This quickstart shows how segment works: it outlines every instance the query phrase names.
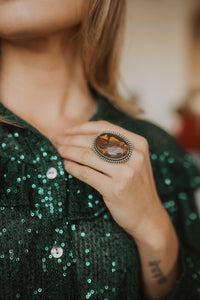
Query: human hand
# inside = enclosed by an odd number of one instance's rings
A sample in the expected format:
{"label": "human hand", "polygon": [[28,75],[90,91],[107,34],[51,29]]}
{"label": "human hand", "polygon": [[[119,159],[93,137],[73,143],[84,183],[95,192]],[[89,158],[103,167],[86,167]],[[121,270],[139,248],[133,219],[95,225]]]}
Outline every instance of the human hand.
{"label": "human hand", "polygon": [[[161,220],[164,221],[168,216],[158,196],[154,180],[149,154],[148,144],[147,140],[143,137],[106,121],[92,121],[67,129],[64,136],[57,139],[55,146],[63,159],[64,166],[67,172],[84,182],[90,185],[102,194],[104,201],[115,221],[126,231],[133,236],[136,240],[141,241],[148,239],[150,234],[162,232]],[[108,130],[118,132],[125,136],[131,143],[133,148],[133,152],[131,156],[126,162],[117,164],[113,163],[109,163],[103,160],[96,155],[92,148],[92,142],[97,134]]]}

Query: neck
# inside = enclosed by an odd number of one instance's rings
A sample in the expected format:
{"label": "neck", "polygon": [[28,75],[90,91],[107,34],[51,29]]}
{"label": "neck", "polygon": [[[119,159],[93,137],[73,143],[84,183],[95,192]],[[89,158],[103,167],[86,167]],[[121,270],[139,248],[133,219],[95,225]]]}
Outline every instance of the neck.
{"label": "neck", "polygon": [[34,120],[48,124],[50,119],[56,120],[70,118],[75,119],[80,117],[81,113],[88,111],[88,107],[94,107],[95,103],[90,92],[86,81],[84,75],[79,48],[78,41],[72,38],[72,34],[68,34],[60,32],[47,37],[23,41],[15,40],[10,41],[2,39],[1,44],[1,60],[0,83],[0,101],[20,116],[30,120]]}

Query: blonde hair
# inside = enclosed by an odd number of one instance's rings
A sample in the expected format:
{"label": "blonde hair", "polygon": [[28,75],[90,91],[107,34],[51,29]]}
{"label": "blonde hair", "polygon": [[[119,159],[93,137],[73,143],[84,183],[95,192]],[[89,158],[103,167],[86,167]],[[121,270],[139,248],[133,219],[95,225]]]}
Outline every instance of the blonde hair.
{"label": "blonde hair", "polygon": [[[107,98],[120,109],[124,111],[125,113],[133,115],[139,111],[134,102],[126,101],[120,93],[118,89],[118,83],[120,79],[123,82],[120,72],[120,61],[124,37],[126,13],[126,0],[88,0],[88,2],[83,20],[80,25],[78,35],[81,39],[83,68],[87,82],[92,88]],[[14,123],[0,116],[0,122],[15,125]]]}

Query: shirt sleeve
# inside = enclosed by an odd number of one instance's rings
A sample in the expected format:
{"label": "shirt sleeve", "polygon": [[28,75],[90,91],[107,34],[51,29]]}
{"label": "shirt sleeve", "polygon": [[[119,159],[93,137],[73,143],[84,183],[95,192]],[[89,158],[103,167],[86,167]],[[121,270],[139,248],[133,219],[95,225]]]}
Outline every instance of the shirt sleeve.
{"label": "shirt sleeve", "polygon": [[[198,189],[196,191],[188,190],[183,191],[177,194],[173,206],[173,210],[177,211],[177,218],[175,219],[172,218],[179,240],[179,254],[180,264],[181,268],[179,276],[176,282],[173,290],[168,296],[165,300],[173,300],[177,299],[184,300],[195,300],[200,299],[200,227],[199,214],[198,209],[196,203],[199,200],[196,197]],[[171,216],[169,205],[168,201],[168,210]]]}
{"label": "shirt sleeve", "polygon": [[170,217],[178,236],[179,242],[179,253],[180,265],[181,267],[179,276],[172,291],[165,300],[195,300],[200,299],[200,214],[199,210],[200,198],[200,171],[190,156],[173,141],[173,147],[177,146],[176,151],[168,151],[164,150],[157,154],[157,161],[155,166],[154,164],[154,173],[156,180],[157,188],[160,198]]}
{"label": "shirt sleeve", "polygon": [[[161,128],[152,123],[141,120],[132,124],[130,121],[126,128],[131,131],[145,137],[149,145],[149,152],[156,186],[160,199],[168,213],[175,229],[179,240],[179,255],[181,270],[174,287],[165,300],[196,300],[200,299],[200,217],[199,213],[200,193],[200,170],[191,157],[184,150],[176,140],[171,135]],[[143,292],[143,286],[141,285],[139,299],[145,299]]]}

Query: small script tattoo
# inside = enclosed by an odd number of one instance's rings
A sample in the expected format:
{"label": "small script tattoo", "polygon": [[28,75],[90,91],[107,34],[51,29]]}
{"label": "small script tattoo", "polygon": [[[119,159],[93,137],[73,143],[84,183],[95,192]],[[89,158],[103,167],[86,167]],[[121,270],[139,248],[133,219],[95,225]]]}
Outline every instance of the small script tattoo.
{"label": "small script tattoo", "polygon": [[159,265],[161,261],[159,260],[155,260],[153,261],[149,261],[148,265],[151,269],[151,273],[152,273],[154,278],[158,279],[157,283],[160,284],[161,284],[167,281],[167,280],[162,271],[160,267],[159,266]]}

